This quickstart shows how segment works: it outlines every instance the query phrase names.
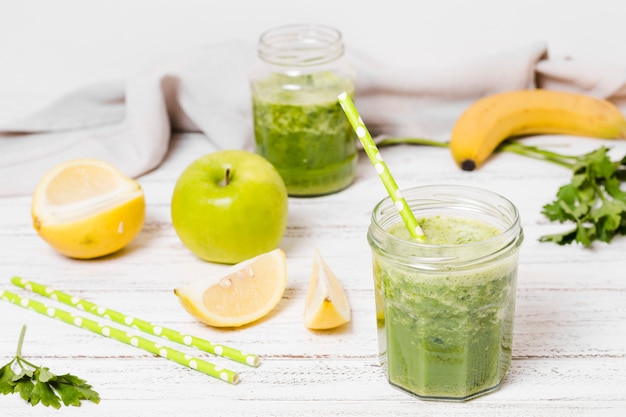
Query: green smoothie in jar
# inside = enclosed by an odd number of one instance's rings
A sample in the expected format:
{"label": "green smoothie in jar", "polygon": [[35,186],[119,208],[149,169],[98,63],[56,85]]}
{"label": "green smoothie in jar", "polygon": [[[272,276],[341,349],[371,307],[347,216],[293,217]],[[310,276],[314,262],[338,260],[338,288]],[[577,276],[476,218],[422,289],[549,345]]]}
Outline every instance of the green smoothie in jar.
{"label": "green smoothie in jar", "polygon": [[[445,206],[453,209],[417,209],[427,212],[425,217],[416,217],[424,233],[424,238],[416,243],[402,221],[389,221],[380,229],[371,226],[369,236],[372,248],[376,303],[380,348],[390,383],[423,399],[462,401],[495,390],[500,384],[511,364],[518,249],[522,239],[521,230],[517,221],[513,228],[502,224],[496,224],[473,214],[461,215],[451,202],[455,197],[446,197]],[[423,205],[436,205],[431,200]]]}
{"label": "green smoothie in jar", "polygon": [[282,176],[290,196],[316,196],[336,192],[349,186],[354,179],[357,161],[356,137],[337,100],[341,92],[354,93],[354,73],[343,57],[343,45],[340,33],[332,28],[316,25],[294,25],[270,30],[262,35],[259,42],[259,60],[251,72],[251,86],[255,143],[256,152],[270,161]]}
{"label": "green smoothie in jar", "polygon": [[[252,94],[256,151],[274,164],[284,180],[290,195],[320,195],[340,190],[348,186],[353,181],[357,160],[356,138],[337,100],[338,93],[345,91],[352,94],[353,86],[350,80],[341,78],[331,73],[317,73],[294,78],[280,73],[255,83]],[[298,90],[290,90],[279,87],[290,84],[303,86]]]}

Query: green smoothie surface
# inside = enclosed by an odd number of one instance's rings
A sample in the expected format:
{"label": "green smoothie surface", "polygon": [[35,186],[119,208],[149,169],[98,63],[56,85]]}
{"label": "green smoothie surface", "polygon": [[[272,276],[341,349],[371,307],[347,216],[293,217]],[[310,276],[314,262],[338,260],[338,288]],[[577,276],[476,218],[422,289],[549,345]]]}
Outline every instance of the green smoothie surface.
{"label": "green smoothie surface", "polygon": [[[420,243],[435,245],[457,245],[481,242],[496,236],[502,232],[494,226],[481,221],[465,217],[449,216],[433,216],[419,219],[418,223],[422,229],[424,236]],[[400,222],[394,224],[389,228],[388,232],[395,236],[405,240],[414,241],[404,223]]]}

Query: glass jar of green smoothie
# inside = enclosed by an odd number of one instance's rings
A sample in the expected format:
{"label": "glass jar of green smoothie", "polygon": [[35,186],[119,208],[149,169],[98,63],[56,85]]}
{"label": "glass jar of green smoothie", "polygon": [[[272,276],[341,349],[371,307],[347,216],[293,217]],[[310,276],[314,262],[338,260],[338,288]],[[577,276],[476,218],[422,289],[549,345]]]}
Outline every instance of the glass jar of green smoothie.
{"label": "glass jar of green smoothie", "polygon": [[316,196],[336,192],[350,185],[354,179],[357,161],[356,138],[337,100],[337,96],[343,91],[353,95],[355,72],[344,56],[344,46],[341,33],[335,29],[319,25],[290,25],[269,30],[262,34],[258,43],[258,59],[250,73],[256,152],[268,159],[277,169],[283,178],[290,196]]}
{"label": "glass jar of green smoothie", "polygon": [[446,185],[434,185],[409,189],[402,192],[424,233],[424,238],[418,241],[411,237],[391,199],[385,198],[374,209],[368,233],[368,241],[372,251],[374,281],[380,353],[390,383],[422,399],[462,401],[493,391],[500,385],[511,363],[518,253],[523,237],[518,211],[510,201],[495,193],[477,188]]}

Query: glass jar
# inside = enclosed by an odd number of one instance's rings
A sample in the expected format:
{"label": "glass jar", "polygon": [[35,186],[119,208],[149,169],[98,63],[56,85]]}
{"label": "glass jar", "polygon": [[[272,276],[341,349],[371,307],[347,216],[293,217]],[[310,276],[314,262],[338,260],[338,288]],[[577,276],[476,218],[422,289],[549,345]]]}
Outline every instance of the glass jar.
{"label": "glass jar", "polygon": [[477,188],[446,185],[435,185],[407,189],[403,194],[427,237],[420,242],[412,239],[391,199],[386,197],[374,208],[368,233],[368,242],[372,250],[373,270],[380,354],[390,383],[422,399],[462,401],[493,391],[500,385],[511,363],[518,253],[523,237],[518,211],[511,202],[498,194]]}
{"label": "glass jar", "polygon": [[337,100],[338,95],[344,91],[353,96],[355,72],[344,57],[344,46],[341,33],[333,28],[317,25],[290,25],[269,30],[261,35],[258,45],[258,59],[250,73],[256,152],[270,161],[281,174],[290,196],[314,196],[332,193],[343,189],[352,183],[355,175],[357,160],[356,137]]}

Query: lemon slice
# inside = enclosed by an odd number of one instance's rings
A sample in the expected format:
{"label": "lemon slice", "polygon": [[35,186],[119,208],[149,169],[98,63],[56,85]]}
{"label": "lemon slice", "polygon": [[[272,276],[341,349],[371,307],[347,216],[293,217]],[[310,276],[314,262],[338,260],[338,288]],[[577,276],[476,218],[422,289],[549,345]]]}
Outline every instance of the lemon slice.
{"label": "lemon slice", "polygon": [[305,303],[304,319],[304,323],[307,328],[316,330],[329,329],[337,327],[349,322],[351,318],[351,312],[349,302],[343,288],[316,248],[313,268],[310,280]]}
{"label": "lemon slice", "polygon": [[238,327],[256,321],[270,312],[281,299],[286,287],[287,276],[286,271],[286,258],[283,250],[279,248],[241,262],[230,267],[223,276],[218,279],[208,277],[174,290],[184,308],[193,316],[207,324],[216,327]]}
{"label": "lemon slice", "polygon": [[143,190],[137,182],[127,177],[114,167],[99,160],[84,158],[61,163],[46,173],[35,189],[32,202],[32,216],[34,229],[45,241],[62,254],[73,258],[88,259],[103,256],[117,251],[127,245],[142,229],[145,217],[145,204]]}

